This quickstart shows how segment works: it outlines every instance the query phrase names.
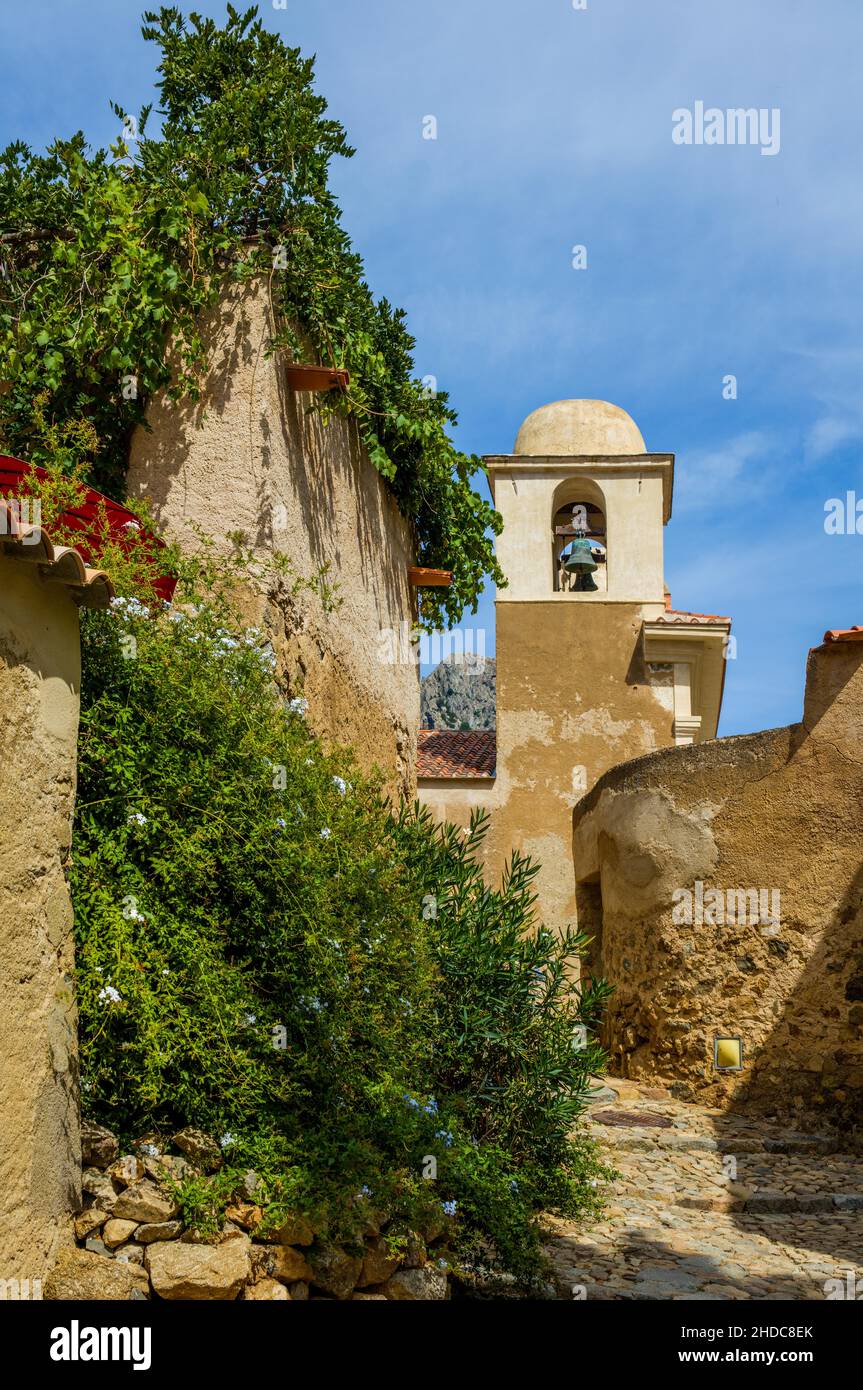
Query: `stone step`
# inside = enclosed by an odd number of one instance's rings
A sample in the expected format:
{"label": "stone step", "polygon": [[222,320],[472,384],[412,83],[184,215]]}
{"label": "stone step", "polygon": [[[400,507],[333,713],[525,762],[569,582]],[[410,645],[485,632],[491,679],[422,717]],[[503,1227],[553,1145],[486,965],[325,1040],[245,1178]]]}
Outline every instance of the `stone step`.
{"label": "stone step", "polygon": [[609,1078],[585,1116],[585,1126],[600,1140],[603,1159],[619,1175],[606,1187],[602,1215],[589,1225],[550,1217],[548,1250],[561,1297],[595,1300],[816,1300],[863,1297],[863,1156],[853,1141],[828,1132],[814,1133],[746,1110],[729,1111],[678,1101],[665,1089]]}
{"label": "stone step", "polygon": [[611,1218],[631,1215],[633,1210],[652,1212],[656,1218],[662,1212],[705,1212],[757,1216],[765,1219],[777,1216],[814,1214],[840,1216],[860,1222],[863,1229],[863,1192],[812,1194],[764,1190],[747,1196],[718,1192],[713,1195],[702,1193],[674,1195],[654,1195],[650,1197],[631,1200],[624,1196],[611,1196],[605,1210]]}
{"label": "stone step", "polygon": [[857,1154],[863,1163],[863,1132],[841,1135],[829,1128],[820,1131],[809,1125],[802,1128],[744,1110],[721,1110],[674,1100],[669,1093],[661,1088],[610,1078],[603,1082],[596,1078],[596,1101],[588,1106],[585,1117],[586,1126],[594,1136],[622,1151],[639,1151],[655,1147],[687,1152],[712,1151],[741,1154],[767,1153],[808,1154]]}
{"label": "stone step", "polygon": [[672,1208],[644,1198],[631,1209],[591,1230],[565,1230],[561,1221],[548,1248],[561,1298],[585,1297],[589,1300],[737,1300],[799,1300],[856,1297],[863,1291],[863,1214],[722,1214]]}
{"label": "stone step", "polygon": [[[691,1133],[674,1129],[668,1130],[641,1129],[615,1130],[595,1123],[590,1128],[593,1135],[617,1152],[650,1152],[656,1150],[687,1152],[712,1152],[741,1154],[836,1155],[853,1156],[844,1149],[840,1139],[826,1136],[802,1135],[776,1136],[726,1133],[718,1137],[709,1134]],[[863,1155],[858,1155],[857,1162],[863,1162]]]}
{"label": "stone step", "polygon": [[655,1146],[651,1152],[631,1151],[605,1153],[621,1174],[612,1203],[625,1206],[629,1193],[637,1200],[697,1211],[764,1213],[822,1212],[863,1213],[863,1167],[855,1155],[815,1155],[775,1153],[739,1154],[715,1151],[664,1151]]}
{"label": "stone step", "polygon": [[853,1193],[811,1194],[764,1190],[746,1196],[736,1196],[723,1197],[697,1196],[682,1198],[677,1205],[684,1208],[709,1211],[737,1211],[769,1213],[816,1212],[863,1212],[863,1190]]}

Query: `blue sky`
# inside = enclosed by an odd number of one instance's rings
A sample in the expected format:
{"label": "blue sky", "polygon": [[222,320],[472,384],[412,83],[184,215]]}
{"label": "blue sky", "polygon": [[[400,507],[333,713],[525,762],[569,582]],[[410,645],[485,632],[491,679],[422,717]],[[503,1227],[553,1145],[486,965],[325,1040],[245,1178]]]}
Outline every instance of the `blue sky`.
{"label": "blue sky", "polygon": [[[584,11],[568,0],[363,0],[289,0],[285,11],[264,0],[261,14],[289,42],[317,55],[318,86],[359,152],[333,171],[348,228],[365,259],[372,288],[408,309],[420,375],[434,374],[460,413],[459,445],[477,453],[509,452],[521,419],[540,404],[564,397],[608,398],[633,414],[651,451],[677,453],[674,517],[666,532],[666,573],[676,607],[732,614],[739,653],[729,669],[721,733],[733,733],[790,722],[800,716],[806,651],[829,628],[863,622],[859,575],[863,536],[824,534],[824,502],[863,488],[860,306],[863,114],[859,97],[863,10],[860,0],[588,0]],[[140,38],[138,0],[41,0],[37,6],[3,6],[0,27],[5,78],[0,93],[0,137],[23,137],[36,147],[81,127],[98,144],[117,134],[108,98],[133,111],[151,97],[155,54]],[[782,148],[771,158],[750,146],[679,146],[672,142],[672,112],[701,100],[709,107],[780,108]],[[494,630],[492,595],[468,624]],[[588,269],[571,268],[576,243],[588,247]],[[722,399],[726,374],[738,377],[738,399]],[[438,139],[421,138],[426,115],[438,119]],[[202,3],[197,10],[221,16],[224,4]]]}

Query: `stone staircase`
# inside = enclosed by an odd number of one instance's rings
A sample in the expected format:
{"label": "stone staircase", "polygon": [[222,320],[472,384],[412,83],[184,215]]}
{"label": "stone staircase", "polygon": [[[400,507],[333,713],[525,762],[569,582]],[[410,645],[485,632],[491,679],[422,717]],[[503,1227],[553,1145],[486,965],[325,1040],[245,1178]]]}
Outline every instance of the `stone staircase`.
{"label": "stone staircase", "polygon": [[590,1228],[551,1220],[548,1250],[562,1297],[597,1299],[818,1299],[863,1296],[863,1153],[850,1149],[836,1135],[804,1133],[747,1115],[733,1115],[674,1100],[665,1091],[611,1078],[592,1107],[587,1127],[599,1139],[605,1161],[620,1174],[608,1187],[603,1218]]}

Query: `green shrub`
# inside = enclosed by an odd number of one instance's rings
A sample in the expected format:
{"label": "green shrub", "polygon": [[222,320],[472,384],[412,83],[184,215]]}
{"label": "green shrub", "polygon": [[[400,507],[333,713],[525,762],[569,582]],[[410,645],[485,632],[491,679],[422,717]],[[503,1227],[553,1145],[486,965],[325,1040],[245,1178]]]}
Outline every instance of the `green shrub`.
{"label": "green shrub", "polygon": [[258,632],[235,629],[221,601],[155,612],[135,599],[120,599],[109,613],[83,615],[84,675],[73,877],[84,1109],[128,1141],[194,1124],[217,1137],[227,1165],[216,1179],[194,1182],[183,1203],[209,1225],[249,1168],[259,1177],[255,1197],[273,1226],[290,1211],[313,1215],[334,1235],[350,1239],[369,1204],[389,1219],[388,1239],[412,1229],[449,1231],[460,1255],[532,1279],[542,1271],[535,1214],[540,1207],[575,1212],[595,1207],[598,1170],[591,1151],[569,1137],[600,1054],[574,1046],[577,1026],[595,1021],[602,990],[580,998],[569,978],[582,939],[532,928],[532,865],[516,855],[499,892],[486,887],[475,859],[484,826],[477,817],[469,834],[440,829],[417,807],[394,815],[375,782],[360,776],[347,753],[325,753],[306,726],[302,699],[283,700],[274,684],[271,654]]}
{"label": "green shrub", "polygon": [[437,830],[427,809],[399,817],[410,842],[410,860],[429,922],[440,983],[434,994],[433,1087],[447,1102],[448,1119],[471,1141],[458,1152],[457,1178],[466,1228],[463,1248],[484,1249],[484,1233],[492,1230],[507,1267],[539,1268],[536,1247],[523,1237],[531,1211],[539,1208],[575,1214],[597,1208],[597,1183],[604,1175],[590,1146],[572,1134],[593,1074],[601,1070],[605,1059],[593,1038],[609,987],[597,981],[584,991],[575,984],[575,968],[588,940],[571,929],[559,933],[534,922],[535,895],[530,888],[540,866],[515,851],[506,867],[500,889],[489,888],[483,877],[479,853],[488,828],[488,813],[475,811],[468,831],[452,826]]}
{"label": "green shrub", "polygon": [[193,617],[175,611],[154,619],[135,600],[122,600],[111,614],[87,616],[74,876],[86,1087],[110,1122],[127,1132],[139,1119],[161,1128],[185,1119],[217,1134],[236,1134],[236,1157],[251,1163],[256,1135],[278,1133],[288,1155],[341,1109],[354,1115],[357,1142],[368,1141],[382,1090],[411,1081],[422,1058],[433,969],[406,870],[393,858],[391,825],[374,787],[356,781],[347,759],[322,755],[299,713],[279,706],[272,696],[268,654],[255,635],[238,641],[206,608]]}

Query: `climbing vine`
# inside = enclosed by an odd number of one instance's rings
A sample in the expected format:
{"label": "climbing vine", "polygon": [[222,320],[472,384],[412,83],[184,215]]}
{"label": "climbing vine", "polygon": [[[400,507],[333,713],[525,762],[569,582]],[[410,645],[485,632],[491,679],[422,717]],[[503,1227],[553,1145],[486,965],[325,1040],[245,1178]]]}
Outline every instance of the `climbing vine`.
{"label": "climbing vine", "polygon": [[175,399],[198,396],[207,362],[199,324],[229,282],[267,276],[278,322],[269,350],[303,360],[310,346],[321,362],[351,370],[349,392],[325,405],[352,418],[372,459],[415,529],[420,563],[453,570],[453,587],[421,594],[424,625],[452,624],[477,601],[487,575],[503,584],[492,546],[501,519],[470,485],[480,460],[457,451],[448,433],[457,420],[445,393],[431,391],[414,377],[413,342],[402,311],[372,294],[328,182],[331,161],[355,153],[314,87],[313,62],[264,28],[255,6],[242,15],[229,4],[225,24],[168,6],[144,15],[143,36],[159,49],[158,110],[148,106],[136,117],[113,105],[123,133],[109,149],[92,150],[80,132],[38,154],[16,140],[0,154],[0,435],[6,449],[38,463],[60,462],[71,471],[83,465],[87,479],[113,496],[122,496],[131,432],[143,422],[152,393],[167,389]]}

